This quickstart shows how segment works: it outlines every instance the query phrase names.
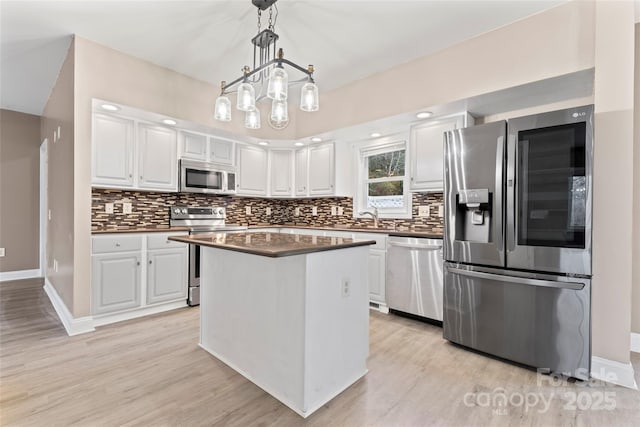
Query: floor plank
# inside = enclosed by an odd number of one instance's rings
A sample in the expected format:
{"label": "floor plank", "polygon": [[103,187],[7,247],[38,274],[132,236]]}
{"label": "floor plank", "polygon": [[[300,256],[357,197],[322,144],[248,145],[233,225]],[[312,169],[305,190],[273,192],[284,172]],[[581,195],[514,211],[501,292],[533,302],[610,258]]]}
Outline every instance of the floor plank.
{"label": "floor plank", "polygon": [[[305,420],[197,346],[199,312],[197,308],[188,308],[98,328],[96,332],[73,337],[67,336],[43,290],[41,279],[0,283],[0,425],[5,426],[209,426],[213,425],[236,426],[318,426],[529,425],[598,425],[625,426],[640,425],[640,392],[595,382],[554,384],[551,377],[538,377],[534,371],[468,351],[443,340],[440,328],[396,316],[371,312],[369,374]],[[616,409],[594,407],[601,398],[611,399]],[[632,354],[632,360],[640,383],[640,354]],[[508,397],[506,405],[500,406],[500,396]],[[576,402],[583,408],[571,409]],[[520,404],[520,397],[529,405]]]}

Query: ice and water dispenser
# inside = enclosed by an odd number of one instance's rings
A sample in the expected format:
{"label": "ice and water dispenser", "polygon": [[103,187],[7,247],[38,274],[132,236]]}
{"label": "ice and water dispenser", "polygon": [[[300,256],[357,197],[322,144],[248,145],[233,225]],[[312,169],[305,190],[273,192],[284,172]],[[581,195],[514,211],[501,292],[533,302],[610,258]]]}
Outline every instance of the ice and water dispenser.
{"label": "ice and water dispenser", "polygon": [[457,209],[456,216],[456,240],[484,243],[489,243],[491,234],[492,196],[488,189],[464,189],[459,191],[456,197],[457,201],[456,205]]}

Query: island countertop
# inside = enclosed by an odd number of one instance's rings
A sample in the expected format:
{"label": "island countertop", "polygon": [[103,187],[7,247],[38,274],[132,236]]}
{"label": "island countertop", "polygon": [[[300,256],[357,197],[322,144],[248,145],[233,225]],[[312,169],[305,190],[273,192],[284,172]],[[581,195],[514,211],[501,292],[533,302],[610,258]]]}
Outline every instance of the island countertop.
{"label": "island countertop", "polygon": [[249,231],[239,233],[222,233],[200,234],[185,236],[172,236],[168,239],[180,242],[224,249],[269,257],[280,257],[305,254],[361,246],[372,245],[377,243],[373,240],[357,240],[349,238],[315,236],[295,234],[286,234],[267,232],[253,232]]}

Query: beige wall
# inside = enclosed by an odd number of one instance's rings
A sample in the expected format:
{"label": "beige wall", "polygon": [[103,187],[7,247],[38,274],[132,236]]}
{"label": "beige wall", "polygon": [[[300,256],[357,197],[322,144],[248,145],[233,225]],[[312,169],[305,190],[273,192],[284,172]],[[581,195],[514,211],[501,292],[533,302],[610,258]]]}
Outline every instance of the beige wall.
{"label": "beige wall", "polygon": [[[74,224],[74,65],[74,43],[72,42],[55,85],[43,111],[41,127],[41,139],[48,138],[49,142],[48,151],[49,160],[48,167],[48,202],[51,213],[51,219],[48,224],[47,243],[47,276],[67,307],[74,315],[78,315],[75,309],[74,296],[74,269],[78,267],[74,259],[74,237],[76,224]],[[56,132],[60,126],[60,138],[54,142],[54,132]],[[54,258],[58,264],[58,271],[54,271]],[[88,289],[89,283],[85,280],[84,287]],[[77,164],[85,161],[78,160]]]}
{"label": "beige wall", "polygon": [[635,23],[635,70],[634,101],[634,203],[633,218],[634,218],[633,241],[633,279],[632,302],[632,321],[631,328],[632,332],[640,334],[640,23]]}
{"label": "beige wall", "polygon": [[298,138],[336,129],[451,102],[593,67],[594,61],[594,3],[579,1],[566,4],[479,36],[437,53],[407,63],[363,79],[322,95],[320,111],[312,115],[300,114],[296,121]]}
{"label": "beige wall", "polygon": [[41,141],[40,130],[40,117],[28,114],[2,109],[0,113],[0,244],[6,251],[6,256],[0,259],[0,272],[39,269],[39,149]]}
{"label": "beige wall", "polygon": [[633,99],[634,69],[634,2],[622,2],[596,2],[595,63],[596,68],[594,86],[595,108],[594,141],[593,266],[592,295],[592,347],[594,355],[625,363],[629,363],[631,309],[633,202]]}

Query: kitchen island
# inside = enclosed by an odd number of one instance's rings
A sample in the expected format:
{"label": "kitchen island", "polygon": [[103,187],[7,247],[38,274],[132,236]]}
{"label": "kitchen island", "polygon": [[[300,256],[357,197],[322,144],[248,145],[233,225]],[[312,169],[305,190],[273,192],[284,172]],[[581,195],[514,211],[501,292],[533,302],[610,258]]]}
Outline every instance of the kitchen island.
{"label": "kitchen island", "polygon": [[302,416],[307,417],[367,373],[366,362],[368,354],[368,245],[376,243],[343,238],[259,232],[240,232],[171,237],[175,240],[201,246],[201,267],[200,346]]}

